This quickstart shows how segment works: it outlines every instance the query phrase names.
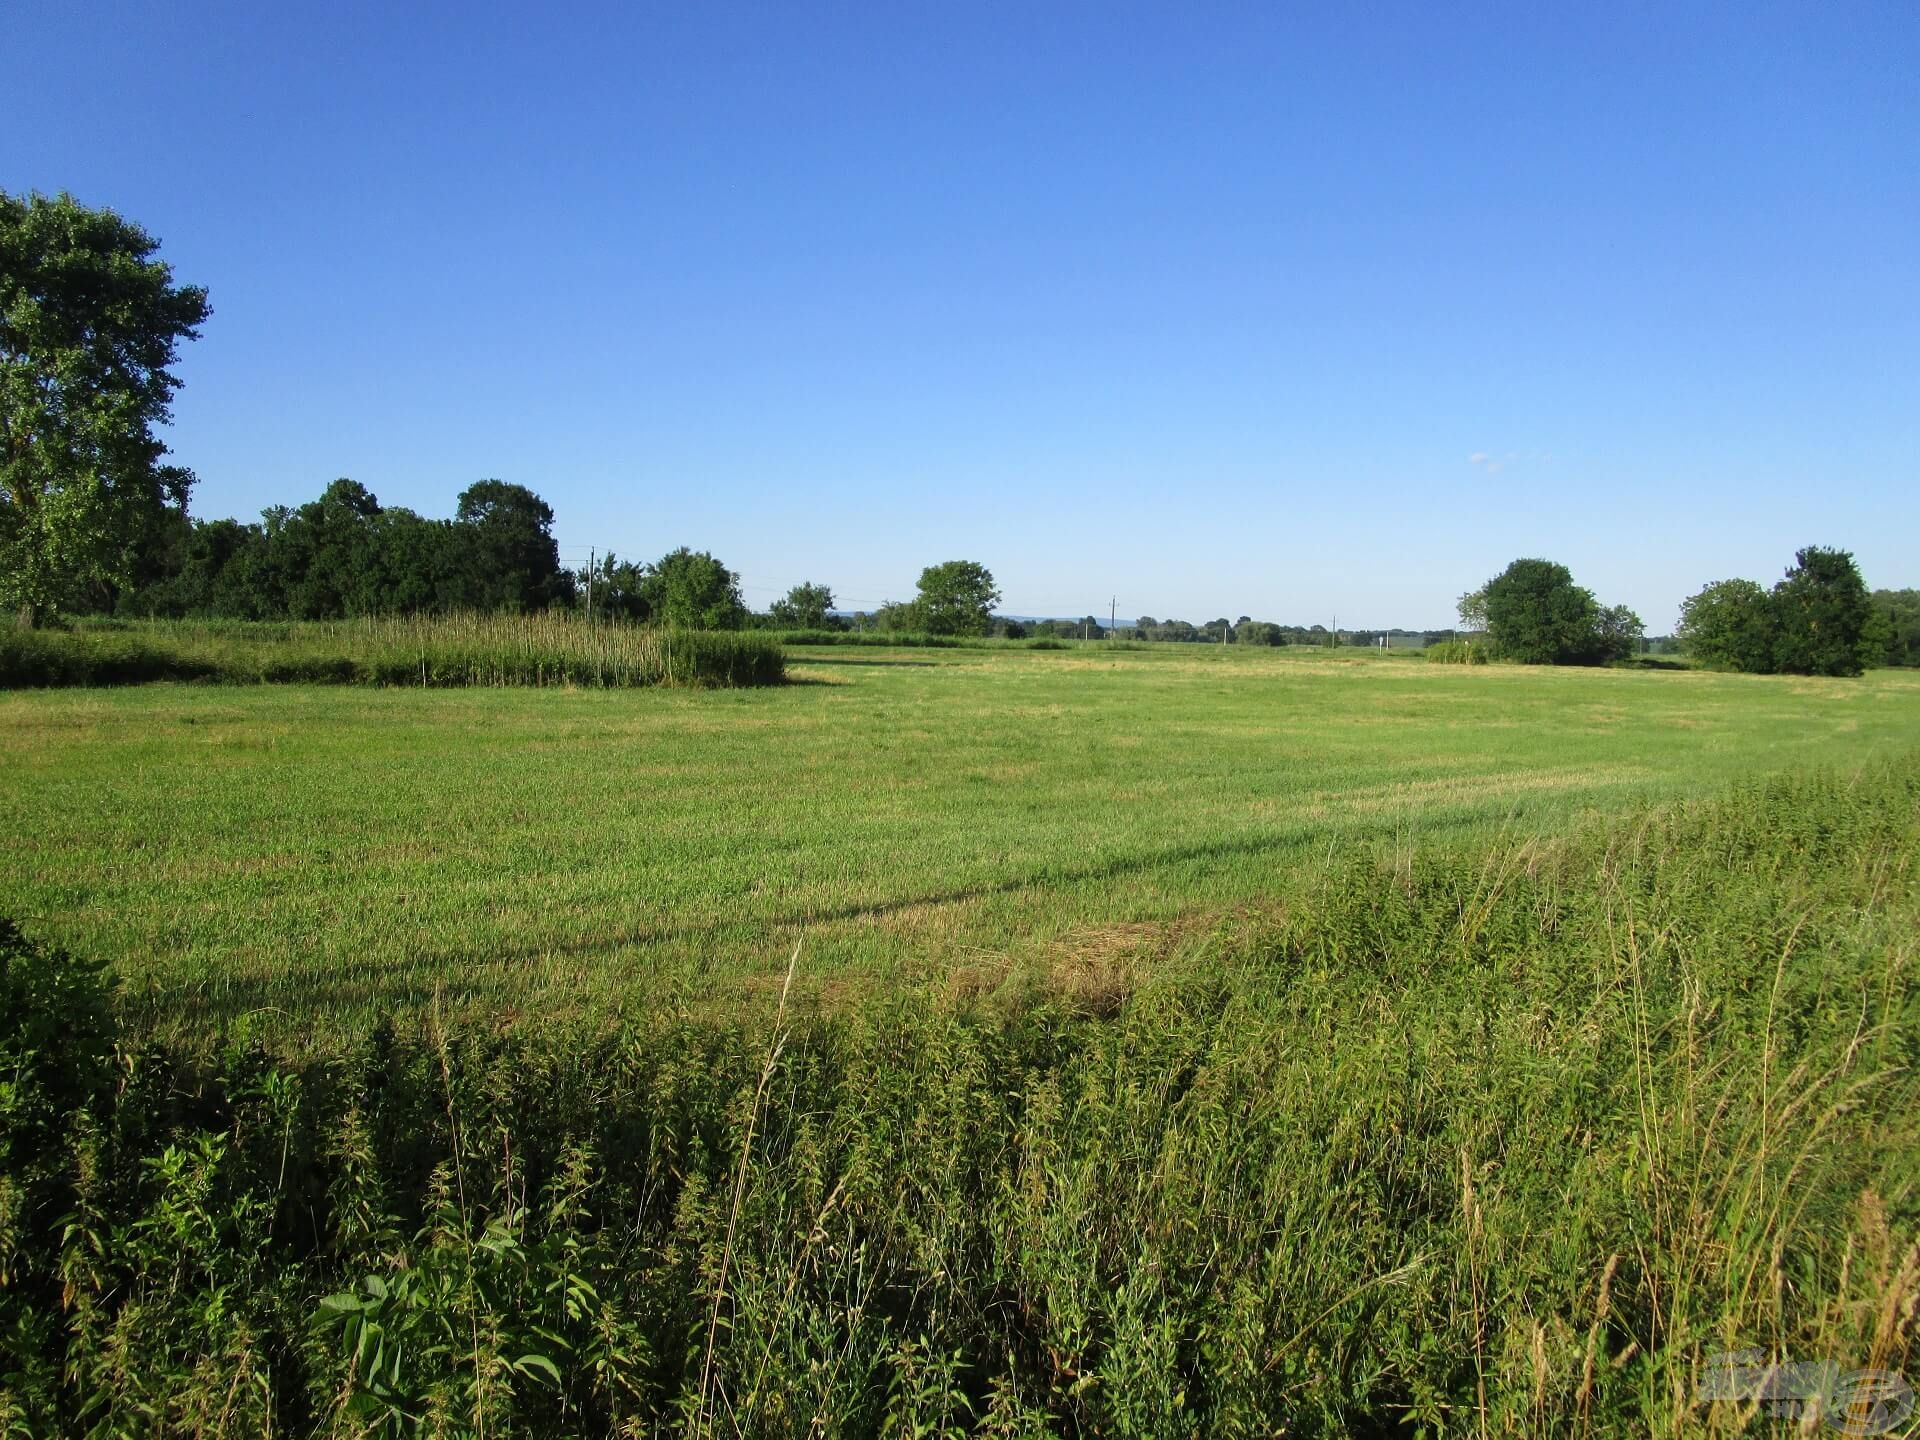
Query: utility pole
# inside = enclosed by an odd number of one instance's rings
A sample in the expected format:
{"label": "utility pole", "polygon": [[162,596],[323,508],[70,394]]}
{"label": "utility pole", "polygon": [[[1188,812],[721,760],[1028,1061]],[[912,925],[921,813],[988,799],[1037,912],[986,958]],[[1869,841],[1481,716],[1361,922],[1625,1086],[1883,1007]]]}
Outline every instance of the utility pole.
{"label": "utility pole", "polygon": [[1116,628],[1117,606],[1117,596],[1110,598],[1110,614],[1109,639],[1113,639],[1113,632]]}
{"label": "utility pole", "polygon": [[594,547],[590,547],[590,556],[586,592],[586,617],[590,624],[592,619],[592,591],[594,571],[597,563],[597,551]]}

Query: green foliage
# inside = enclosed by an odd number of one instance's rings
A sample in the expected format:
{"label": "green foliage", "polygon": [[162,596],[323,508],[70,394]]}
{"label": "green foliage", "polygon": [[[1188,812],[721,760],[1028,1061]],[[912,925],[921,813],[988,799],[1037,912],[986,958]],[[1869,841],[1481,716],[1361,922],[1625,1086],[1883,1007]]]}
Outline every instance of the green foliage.
{"label": "green foliage", "polygon": [[1774,646],[1775,668],[1784,673],[1843,676],[1858,675],[1884,652],[1884,642],[1876,655],[1867,633],[1872,613],[1863,579],[1849,552],[1816,546],[1802,549],[1771,595],[1776,627]]}
{"label": "green foliage", "polygon": [[0,916],[0,1289],[32,1284],[37,1247],[70,1197],[63,1162],[64,1143],[75,1114],[94,1104],[109,1076],[109,1061],[116,1029],[110,1007],[110,984],[102,966],[78,961],[59,948],[32,944],[12,921]]}
{"label": "green foliage", "polygon": [[151,236],[110,210],[85,208],[69,195],[15,197],[0,190],[0,604],[15,610],[29,628],[42,613],[81,601],[87,587],[124,585],[135,573],[137,548],[164,525],[169,511],[183,515],[193,478],[189,471],[161,463],[168,451],[154,431],[170,419],[170,403],[181,382],[171,372],[181,340],[196,338],[210,311],[203,288],[176,285]]}
{"label": "green foliage", "polygon": [[1527,664],[1585,664],[1594,659],[1600,610],[1591,593],[1573,583],[1570,571],[1563,565],[1540,559],[1518,559],[1483,588],[1487,631],[1501,656]]}
{"label": "green foliage", "polygon": [[709,554],[680,547],[651,566],[640,590],[653,618],[673,627],[712,631],[740,629],[747,612],[738,587],[738,577]]}
{"label": "green foliage", "polygon": [[773,602],[769,612],[772,622],[778,627],[791,630],[824,630],[832,628],[830,612],[835,604],[830,587],[810,582],[795,585],[782,599]]}
{"label": "green foliage", "polygon": [[921,634],[907,632],[823,629],[819,630],[794,630],[773,632],[773,637],[785,646],[831,646],[877,648],[961,648],[963,643],[960,637]]}
{"label": "green foliage", "polygon": [[1911,589],[1895,590],[1875,590],[1869,598],[1873,610],[1882,623],[1875,633],[1885,636],[1884,658],[1867,663],[1904,667],[1920,666],[1920,590]]}
{"label": "green foliage", "polygon": [[1459,597],[1456,608],[1461,628],[1470,632],[1479,633],[1488,630],[1487,598],[1489,586],[1484,585]]}
{"label": "green foliage", "polygon": [[[146,554],[139,583],[114,606],[121,615],[248,619],[331,619],[398,614],[443,614],[467,611],[528,612],[572,603],[576,578],[559,565],[550,507],[526,488],[496,480],[481,481],[461,494],[454,520],[430,520],[403,508],[385,508],[365,486],[345,478],[332,482],[318,499],[295,509],[274,507],[254,526],[230,520],[190,523],[181,517]],[[620,607],[601,607],[600,614],[622,614]]]}
{"label": "green foliage", "polygon": [[1773,670],[1776,626],[1772,600],[1760,585],[1750,580],[1736,579],[1713,582],[1683,603],[1677,635],[1689,655],[1711,668],[1767,674]]}
{"label": "green foliage", "polygon": [[919,989],[808,1008],[636,1006],[617,1020],[464,1028],[397,1021],[306,1063],[276,1058],[234,1033],[208,1054],[123,1037],[112,1086],[85,1086],[24,1213],[48,1217],[35,1236],[58,1293],[0,1286],[6,1347],[0,1406],[23,1434],[1157,1435],[1452,1433],[1567,1435],[1740,1433],[1742,1406],[1693,1398],[1707,1356],[1746,1345],[1912,1372],[1920,993],[1900,942],[1920,921],[1920,760],[1895,764],[1752,784],[1711,803],[1635,815],[1569,840],[1341,853],[1289,885],[1284,906],[1234,915],[1101,992],[1042,971],[982,997]]}
{"label": "green foliage", "polygon": [[1690,653],[1710,667],[1756,672],[1831,676],[1858,676],[1867,668],[1887,663],[1894,643],[1894,607],[1878,605],[1870,596],[1849,552],[1811,546],[1796,553],[1796,562],[1770,593],[1748,579],[1714,582],[1683,604],[1680,638]]}
{"label": "green foliage", "polygon": [[722,686],[778,684],[785,676],[779,641],[769,636],[595,624],[558,612],[547,614],[392,618],[276,625],[244,622],[94,622],[63,631],[0,632],[0,689],[117,685],[169,680],[238,684],[289,683],[400,686],[571,686],[619,688],[660,684]]}
{"label": "green foliage", "polygon": [[1477,665],[1487,664],[1489,660],[1488,646],[1466,640],[1446,640],[1426,647],[1423,653],[1426,660],[1433,663]]}
{"label": "green foliage", "polygon": [[980,636],[990,631],[992,608],[1001,598],[990,571],[977,562],[953,560],[924,568],[919,579],[917,598],[912,602],[910,622],[901,627],[938,635]]}
{"label": "green foliage", "polygon": [[581,600],[587,617],[598,620],[645,621],[651,614],[646,595],[648,568],[643,564],[620,560],[610,551],[598,558],[591,568],[585,567],[577,574],[575,592]]}
{"label": "green foliage", "polygon": [[[461,607],[485,611],[542,609],[573,599],[572,577],[561,568],[552,531],[553,509],[526,487],[489,478],[471,486],[458,497],[455,521],[459,544],[470,552],[466,559],[467,584]],[[400,609],[420,609],[426,606],[402,604]]]}

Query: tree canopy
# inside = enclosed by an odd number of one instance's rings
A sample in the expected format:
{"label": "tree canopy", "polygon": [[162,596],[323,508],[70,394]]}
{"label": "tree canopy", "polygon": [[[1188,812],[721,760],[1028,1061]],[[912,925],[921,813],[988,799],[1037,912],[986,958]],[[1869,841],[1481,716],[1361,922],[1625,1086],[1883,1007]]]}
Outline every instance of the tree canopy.
{"label": "tree canopy", "polygon": [[344,477],[331,483],[319,498],[297,507],[272,506],[256,525],[227,520],[192,522],[177,516],[143,560],[138,584],[115,608],[133,614],[258,619],[328,619],[371,614],[538,609],[571,602],[575,577],[560,568],[547,505],[525,487],[486,480],[462,492],[455,520],[427,519],[406,508],[385,508],[367,486]]}
{"label": "tree canopy", "polygon": [[1461,597],[1459,611],[1464,624],[1481,619],[1496,651],[1505,658],[1534,664],[1600,664],[1631,656],[1645,629],[1640,617],[1626,606],[1601,607],[1589,590],[1575,584],[1568,567],[1541,558],[1518,559],[1478,590]]}
{"label": "tree canopy", "polygon": [[640,590],[654,619],[682,628],[712,630],[739,629],[746,613],[737,575],[708,553],[680,547],[653,564]]}
{"label": "tree canopy", "polygon": [[818,629],[827,626],[834,601],[832,590],[826,585],[804,582],[794,586],[786,595],[772,604],[768,613],[775,624],[794,629]]}
{"label": "tree canopy", "polygon": [[31,626],[44,611],[73,602],[88,587],[121,587],[134,577],[140,547],[165,525],[168,512],[183,516],[193,477],[185,468],[162,463],[168,449],[154,432],[170,418],[171,398],[181,383],[171,370],[181,341],[196,338],[210,310],[205,289],[176,283],[152,236],[110,210],[85,208],[69,195],[16,197],[0,191],[0,600]]}
{"label": "tree canopy", "polygon": [[1816,546],[1797,551],[1794,564],[1774,589],[1776,667],[1784,673],[1836,676],[1860,675],[1871,657],[1865,643],[1872,614],[1864,582],[1850,552]]}
{"label": "tree canopy", "polygon": [[932,635],[985,635],[990,627],[992,607],[1002,598],[989,569],[975,561],[954,560],[924,568],[919,579],[917,599],[912,603],[912,626]]}
{"label": "tree canopy", "polygon": [[1590,592],[1575,585],[1568,567],[1542,559],[1519,559],[1484,587],[1484,608],[1488,633],[1503,656],[1525,663],[1546,664],[1576,663],[1588,653],[1598,617],[1598,606]]}
{"label": "tree canopy", "polygon": [[1761,585],[1749,579],[1732,579],[1713,582],[1682,603],[1678,637],[1689,654],[1712,668],[1759,673],[1771,672],[1774,662],[1774,614],[1770,598]]}
{"label": "tree canopy", "polygon": [[1794,564],[1770,592],[1751,580],[1739,579],[1714,582],[1683,603],[1680,637],[1690,654],[1711,667],[1759,673],[1854,676],[1869,667],[1889,663],[1895,632],[1893,611],[1871,598],[1850,552],[1813,545],[1797,551]]}

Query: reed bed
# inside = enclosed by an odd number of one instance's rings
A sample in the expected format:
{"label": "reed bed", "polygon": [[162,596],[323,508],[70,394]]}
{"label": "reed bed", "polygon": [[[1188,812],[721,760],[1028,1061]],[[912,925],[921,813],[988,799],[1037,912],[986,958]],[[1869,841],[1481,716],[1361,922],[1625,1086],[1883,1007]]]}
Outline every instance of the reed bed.
{"label": "reed bed", "polygon": [[562,614],[369,618],[336,622],[93,622],[68,630],[0,633],[0,688],[122,685],[160,680],[240,684],[282,683],[433,687],[562,686],[616,688],[662,685],[727,687],[778,684],[784,679],[784,652],[773,637],[746,633],[683,632],[654,627],[592,623]]}

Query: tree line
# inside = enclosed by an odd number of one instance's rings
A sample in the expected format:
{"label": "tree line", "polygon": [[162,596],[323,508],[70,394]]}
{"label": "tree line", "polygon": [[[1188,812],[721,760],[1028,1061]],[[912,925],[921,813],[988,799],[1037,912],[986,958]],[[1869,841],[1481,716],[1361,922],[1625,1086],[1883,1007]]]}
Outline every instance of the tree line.
{"label": "tree line", "polygon": [[[681,547],[648,564],[607,556],[576,572],[560,565],[549,506],[527,487],[489,478],[461,491],[451,520],[382,505],[364,485],[342,478],[307,505],[269,508],[257,523],[189,518],[193,472],[171,462],[155,431],[169,419],[178,351],[212,313],[204,287],[177,284],[149,234],[110,210],[85,208],[70,196],[0,194],[0,599],[28,629],[59,610],[253,619],[327,619],[370,614],[583,609],[587,614],[725,631],[760,624],[788,629],[859,628],[940,635],[1110,635],[1094,616],[1029,624],[993,614],[1001,596],[990,571],[977,561],[951,560],[924,569],[914,598],[850,617],[837,614],[830,587],[805,581],[757,616],[743,601],[738,575],[709,553]],[[1758,672],[1852,674],[1869,665],[1920,662],[1920,591],[1867,592],[1849,553],[1810,546],[1770,591],[1749,580],[1716,581],[1686,602],[1680,638],[1707,665]],[[1557,562],[1523,558],[1461,600],[1461,624],[1502,657],[1527,663],[1596,664],[1623,659],[1644,642],[1641,619],[1625,606],[1603,606]],[[1336,633],[1242,617],[1198,624],[1143,616],[1120,634],[1159,641],[1265,644],[1375,643],[1383,632]]]}
{"label": "tree line", "polygon": [[[1708,668],[1754,672],[1853,677],[1872,667],[1920,663],[1920,591],[1868,591],[1850,551],[1811,545],[1796,552],[1794,563],[1770,591],[1749,580],[1714,581],[1684,603],[1676,640],[1681,650]],[[1463,627],[1499,658],[1538,664],[1605,664],[1631,655],[1644,630],[1640,618],[1625,606],[1604,607],[1560,564],[1542,559],[1520,559],[1478,589],[1460,597],[1458,611]]]}
{"label": "tree line", "polygon": [[1810,546],[1797,552],[1794,564],[1770,590],[1747,578],[1715,581],[1684,602],[1679,633],[1691,654],[1711,667],[1744,672],[1820,675],[1857,675],[1867,668],[1920,663],[1920,590],[1869,592],[1849,552]]}

